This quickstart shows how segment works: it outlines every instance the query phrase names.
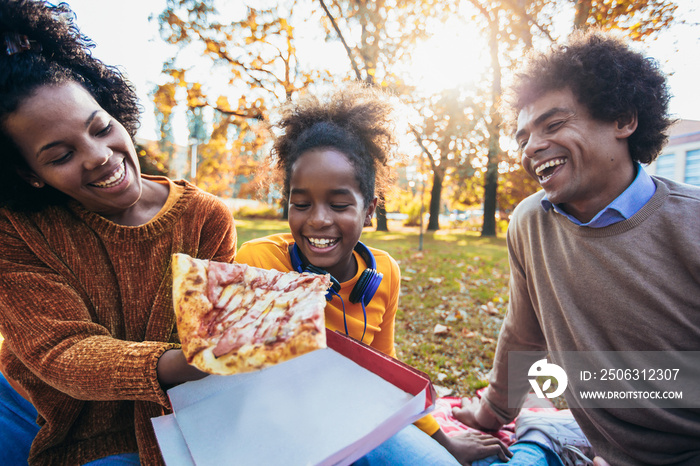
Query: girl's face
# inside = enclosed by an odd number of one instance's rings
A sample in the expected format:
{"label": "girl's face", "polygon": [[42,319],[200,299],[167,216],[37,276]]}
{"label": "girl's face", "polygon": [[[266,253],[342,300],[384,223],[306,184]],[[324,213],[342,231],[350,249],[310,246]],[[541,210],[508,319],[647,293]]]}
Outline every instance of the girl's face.
{"label": "girl's face", "polygon": [[290,176],[289,225],[294,239],[303,254],[311,264],[324,269],[341,282],[351,279],[357,271],[357,265],[353,256],[353,249],[359,240],[364,226],[369,226],[378,200],[373,199],[369,206],[365,206],[356,176],[355,168],[344,154],[332,148],[317,148],[304,153],[293,163]]}
{"label": "girl's face", "polygon": [[125,128],[108,114],[80,84],[68,82],[60,85],[42,87],[20,104],[19,108],[6,119],[5,129],[19,148],[29,167],[29,172],[20,173],[32,186],[39,188],[48,185],[78,201],[87,209],[109,218],[122,215],[140,199],[142,191],[139,165],[133,143]]}

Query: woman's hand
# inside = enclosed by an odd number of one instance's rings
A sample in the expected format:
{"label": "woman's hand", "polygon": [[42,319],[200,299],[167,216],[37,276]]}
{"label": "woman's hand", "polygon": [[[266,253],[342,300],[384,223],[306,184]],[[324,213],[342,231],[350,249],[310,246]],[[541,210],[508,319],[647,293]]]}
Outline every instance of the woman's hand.
{"label": "woman's hand", "polygon": [[498,456],[500,461],[505,462],[513,455],[501,440],[491,435],[480,432],[467,431],[453,436],[447,436],[442,430],[438,430],[432,437],[446,448],[462,465],[469,465],[474,461],[492,456]]}
{"label": "woman's hand", "polygon": [[159,359],[157,363],[157,375],[160,385],[165,389],[188,381],[201,379],[207,376],[208,374],[187,363],[185,356],[181,349],[172,349],[164,352]]}
{"label": "woman's hand", "polygon": [[490,412],[482,407],[479,398],[462,398],[462,403],[461,407],[452,409],[453,416],[458,420],[468,426],[481,431],[497,431],[502,427],[502,423]]}

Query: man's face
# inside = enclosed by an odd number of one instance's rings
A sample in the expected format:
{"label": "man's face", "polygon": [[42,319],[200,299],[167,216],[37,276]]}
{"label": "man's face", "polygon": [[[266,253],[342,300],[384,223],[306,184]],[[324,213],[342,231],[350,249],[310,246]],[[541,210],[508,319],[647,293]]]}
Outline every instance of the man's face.
{"label": "man's face", "polygon": [[636,117],[624,122],[604,122],[592,118],[587,110],[575,97],[571,90],[567,88],[546,93],[524,107],[519,115],[515,138],[522,153],[522,165],[528,173],[540,183],[550,201],[583,222],[587,222],[623,192],[633,182],[635,171],[628,149],[627,138],[636,130]]}

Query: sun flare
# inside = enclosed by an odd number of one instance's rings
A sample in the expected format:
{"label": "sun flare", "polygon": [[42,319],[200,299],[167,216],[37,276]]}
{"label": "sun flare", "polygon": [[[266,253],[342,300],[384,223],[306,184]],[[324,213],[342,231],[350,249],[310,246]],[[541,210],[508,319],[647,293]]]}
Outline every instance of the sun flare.
{"label": "sun flare", "polygon": [[423,42],[418,44],[408,67],[408,83],[417,87],[419,92],[431,94],[446,89],[450,89],[462,86],[474,85],[481,77],[488,67],[488,52],[487,47],[478,30],[472,27],[468,27],[457,19],[452,19],[439,25],[433,35]]}

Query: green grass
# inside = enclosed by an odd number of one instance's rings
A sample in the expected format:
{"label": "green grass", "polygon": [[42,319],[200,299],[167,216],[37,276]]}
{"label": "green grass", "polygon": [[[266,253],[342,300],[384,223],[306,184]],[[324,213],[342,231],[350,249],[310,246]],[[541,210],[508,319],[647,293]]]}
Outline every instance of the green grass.
{"label": "green grass", "polygon": [[240,219],[236,218],[235,221],[238,238],[238,246],[242,245],[245,242],[256,238],[289,231],[288,225],[286,221],[278,220],[257,220]]}
{"label": "green grass", "polygon": [[[475,232],[447,230],[424,234],[421,251],[419,230],[390,223],[389,232],[378,232],[371,228],[365,229],[361,240],[370,246],[388,251],[398,262],[402,273],[401,294],[397,316],[395,340],[398,358],[428,374],[441,393],[456,396],[472,396],[475,390],[486,385],[486,374],[491,368],[498,332],[505,313],[508,297],[508,272],[507,252],[504,238],[482,238]],[[239,245],[250,239],[275,233],[289,231],[286,222],[274,220],[237,220]],[[446,333],[435,335],[434,331],[437,324],[449,327]]]}

